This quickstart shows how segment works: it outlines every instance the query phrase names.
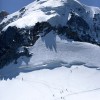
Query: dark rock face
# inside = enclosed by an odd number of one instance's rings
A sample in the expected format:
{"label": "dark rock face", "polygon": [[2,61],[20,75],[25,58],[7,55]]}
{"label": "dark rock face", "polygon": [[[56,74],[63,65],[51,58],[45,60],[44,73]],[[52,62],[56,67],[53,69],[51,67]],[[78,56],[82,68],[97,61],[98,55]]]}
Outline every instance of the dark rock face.
{"label": "dark rock face", "polygon": [[[36,23],[34,27],[30,27],[22,28],[21,29],[14,26],[12,27],[8,27],[6,31],[2,31],[0,34],[0,49],[1,47],[0,52],[0,68],[1,68],[6,65],[12,62],[13,61],[15,61],[15,65],[17,63],[17,59],[22,56],[31,57],[32,54],[29,53],[28,48],[29,47],[34,45],[37,40],[40,36],[43,37],[49,33],[49,32],[53,30],[56,33],[54,34],[63,35],[66,37],[70,39],[74,39],[72,40],[77,41],[88,42],[98,44],[88,33],[89,29],[89,25],[87,24],[85,20],[78,16],[74,15],[72,15],[71,19],[68,21],[66,26],[53,26],[49,23],[47,22],[43,22],[39,23],[41,22]],[[22,48],[23,48],[23,52],[21,52],[17,49]],[[24,10],[23,8],[22,10]]]}
{"label": "dark rock face", "polygon": [[93,29],[92,32],[93,30],[96,34],[97,39],[99,37],[100,29],[100,14],[98,13],[99,14],[94,14],[93,23]]}
{"label": "dark rock face", "polygon": [[71,13],[71,17],[69,21],[67,23],[68,27],[70,27],[72,31],[81,32],[84,34],[86,34],[89,29],[90,29],[88,23],[82,18],[77,15],[76,15],[73,13]]}
{"label": "dark rock face", "polygon": [[[37,24],[33,27],[29,28],[28,27],[24,28],[21,29],[14,26],[12,27],[8,27],[6,31],[2,31],[0,35],[0,49],[1,47],[0,52],[0,68],[1,68],[6,65],[12,62],[12,61],[16,61],[14,62],[17,63],[17,59],[22,56],[30,57],[31,55],[28,50],[27,48],[33,45],[34,45],[34,44],[37,40],[39,38],[39,34],[42,33],[41,36],[45,36],[47,34],[52,30],[53,30],[53,28],[50,24],[46,22],[41,22],[43,23],[35,23]],[[23,48],[23,52],[21,52],[17,49],[22,48]]]}
{"label": "dark rock face", "polygon": [[1,11],[0,14],[0,23],[9,13],[5,11]]}
{"label": "dark rock face", "polygon": [[[3,19],[7,17],[8,14],[9,16],[9,13],[5,11],[1,11],[0,14],[0,23],[1,23]],[[7,24],[8,23],[3,23],[1,24],[0,25],[0,32]]]}
{"label": "dark rock face", "polygon": [[[26,28],[20,29],[14,26],[15,27],[9,27],[6,31],[2,32],[1,31],[0,40],[0,49],[1,47],[0,52],[0,68],[1,68],[6,65],[10,63],[15,60],[16,63],[17,61],[17,59],[22,56],[30,57],[31,55],[28,50],[27,47],[32,46],[30,45],[34,45],[34,44],[39,37],[40,36],[34,35],[33,36],[34,32],[33,34],[30,27],[30,29]],[[18,51],[18,49],[21,47],[23,47],[23,52]]]}
{"label": "dark rock face", "polygon": [[18,16],[14,16],[11,18],[6,22],[2,22],[0,25],[0,30],[1,32],[3,28],[18,18]]}
{"label": "dark rock face", "polygon": [[67,23],[68,30],[69,29],[70,29],[72,36],[71,34],[71,38],[73,38],[75,40],[86,42],[95,43],[95,44],[99,44],[100,43],[96,43],[95,39],[95,37],[92,37],[91,32],[91,30],[87,22],[81,17],[77,15],[74,15],[76,14],[72,12],[71,14],[71,18],[70,19]]}
{"label": "dark rock face", "polygon": [[[20,14],[19,15],[15,15],[7,20],[7,22],[3,22],[0,24],[0,31],[2,31],[3,28],[12,22],[22,17],[23,14],[25,13],[26,10],[24,6],[22,9],[21,8],[19,12]],[[6,17],[8,14],[7,12],[4,12],[5,11],[1,12],[1,16],[2,16],[1,22],[3,20],[4,17]],[[5,16],[4,15],[5,15]],[[3,16],[4,16],[4,17]]]}
{"label": "dark rock face", "polygon": [[39,23],[40,22],[36,23],[36,24],[33,29],[34,30],[32,30],[34,34],[38,34],[43,33],[42,36],[44,36],[50,32],[50,31],[55,29],[56,28],[52,26],[47,22],[43,22]]}

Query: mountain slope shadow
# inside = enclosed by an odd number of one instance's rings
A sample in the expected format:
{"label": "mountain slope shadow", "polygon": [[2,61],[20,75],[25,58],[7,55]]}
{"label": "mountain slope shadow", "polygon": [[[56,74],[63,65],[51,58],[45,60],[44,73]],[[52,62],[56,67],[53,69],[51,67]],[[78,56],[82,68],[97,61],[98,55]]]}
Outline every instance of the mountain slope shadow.
{"label": "mountain slope shadow", "polygon": [[28,66],[28,64],[30,60],[31,56],[30,59],[28,56],[28,58],[24,56],[25,57],[20,57],[17,62],[17,64],[14,63],[14,61],[10,64],[6,66],[1,69],[0,70],[0,80],[4,79],[5,80],[14,78],[20,74],[22,72],[27,72],[29,71],[24,68],[21,68],[22,63],[23,64]]}
{"label": "mountain slope shadow", "polygon": [[[24,63],[22,59],[22,61],[20,60],[18,64],[14,65],[16,64],[11,64],[8,66],[7,66],[0,70],[0,80],[4,80],[3,79],[5,80],[14,78],[20,74],[21,72],[26,73],[38,70],[46,69],[50,69],[51,70],[55,68],[62,67],[63,65],[69,68],[71,67],[70,64],[67,63],[62,61],[55,61],[55,60],[43,62],[42,64],[34,65],[28,65],[28,63],[29,59],[25,58],[24,61]],[[21,64],[23,63],[24,65]]]}
{"label": "mountain slope shadow", "polygon": [[50,50],[54,50],[57,51],[56,48],[56,34],[52,31],[50,32],[43,37],[42,36],[42,41],[45,42],[46,47],[50,49]]}
{"label": "mountain slope shadow", "polygon": [[[0,70],[0,80],[4,80],[3,79],[5,80],[15,78],[21,73],[26,73],[30,72],[35,71],[46,69],[52,70],[56,68],[62,67],[63,66],[69,68],[71,68],[71,66],[76,65],[80,66],[78,65],[85,65],[83,66],[88,67],[86,66],[87,64],[83,62],[77,61],[70,62],[70,63],[58,60],[55,60],[45,61],[40,64],[34,65],[29,65],[28,62],[30,61],[28,57],[27,59],[25,56],[24,61],[21,57],[20,59],[18,63],[19,64],[11,64],[8,66],[7,66]],[[97,68],[99,67],[91,67],[87,66],[90,68],[96,68],[98,70]]]}

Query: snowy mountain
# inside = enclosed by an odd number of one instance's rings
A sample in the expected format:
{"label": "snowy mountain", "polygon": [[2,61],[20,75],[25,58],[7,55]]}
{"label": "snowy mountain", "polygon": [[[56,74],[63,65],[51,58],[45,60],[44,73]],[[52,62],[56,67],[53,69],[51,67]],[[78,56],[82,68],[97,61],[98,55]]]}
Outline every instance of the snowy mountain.
{"label": "snowy mountain", "polygon": [[[99,45],[100,41],[99,42],[100,35],[99,37],[100,27],[100,9],[96,7],[90,7],[83,4],[76,0],[38,0],[40,1],[35,1],[25,7],[14,13],[9,15],[5,18],[3,20],[0,24],[1,35],[0,36],[0,48],[3,48],[0,50],[0,54],[1,58],[0,60],[1,64],[0,65],[3,66],[10,63],[11,62],[15,59],[15,60],[19,58],[21,56],[31,56],[31,55],[27,49],[26,46],[29,47],[35,44],[36,41],[41,37],[45,37],[48,33],[53,31],[54,33],[55,34],[59,36],[63,35],[65,38],[75,40],[73,41],[87,42]],[[21,48],[25,49],[21,52],[17,49]],[[10,53],[10,57],[9,55]],[[9,58],[9,62],[8,60]]]}
{"label": "snowy mountain", "polygon": [[[99,100],[100,98],[100,51],[100,47],[92,44],[86,43],[74,42],[70,42],[66,40],[61,39],[57,36],[55,38],[55,34],[51,33],[49,33],[45,38],[43,37],[37,40],[37,41],[34,46],[32,46],[29,50],[33,55],[30,59],[24,56],[25,57],[20,57],[17,62],[19,63],[15,64],[14,63],[14,62],[0,70],[0,80],[1,78],[0,85],[0,92],[1,100],[14,100],[12,99],[19,100],[27,100],[27,99],[31,100],[35,99],[36,100],[63,100],[61,99],[68,100],[81,100],[79,99],[85,100],[83,99],[90,100]],[[56,39],[56,44],[51,44],[49,46],[51,47],[46,47],[46,45],[47,41],[51,41],[51,38],[53,42]],[[55,50],[55,46],[56,45],[56,53]]]}
{"label": "snowy mountain", "polygon": [[83,4],[76,0],[37,0],[32,3],[24,7],[18,11],[14,13],[9,15],[5,18],[4,18],[0,24],[0,100],[59,100],[100,100],[100,59],[100,45],[99,47],[100,39],[99,33],[100,31],[100,9],[97,7],[91,7]]}

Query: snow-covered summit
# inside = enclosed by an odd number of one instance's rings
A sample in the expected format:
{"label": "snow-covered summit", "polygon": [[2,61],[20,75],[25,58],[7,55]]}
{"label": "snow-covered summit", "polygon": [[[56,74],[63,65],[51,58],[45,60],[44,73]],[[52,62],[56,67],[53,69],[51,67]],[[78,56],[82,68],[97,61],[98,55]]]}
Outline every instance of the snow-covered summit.
{"label": "snow-covered summit", "polygon": [[20,28],[22,28],[26,26],[31,26],[35,25],[35,23],[44,21],[48,21],[49,22],[53,25],[66,25],[67,21],[68,21],[68,17],[70,12],[73,11],[78,15],[80,16],[87,21],[89,21],[89,23],[94,21],[93,20],[94,14],[96,14],[100,13],[100,9],[96,7],[90,7],[80,3],[79,1],[75,0],[38,0],[40,1],[35,1],[32,3],[24,7],[20,10],[10,15],[1,22],[1,24],[4,23],[8,22],[7,27],[6,25],[6,29],[8,26],[16,26]]}
{"label": "snow-covered summit", "polygon": [[[84,35],[88,34],[91,39],[90,41],[95,42],[99,42],[96,44],[99,44],[100,38],[99,31],[100,33],[100,9],[97,7],[88,6],[83,4],[77,0],[37,0],[39,1],[35,1],[16,12],[7,16],[0,24],[0,30],[5,30],[10,26],[16,26],[18,28],[34,27],[37,22],[47,22],[51,24],[51,26],[66,26],[70,28],[71,28],[71,30],[78,33],[80,37],[80,34],[84,36]],[[74,16],[74,17],[71,16],[73,12]],[[86,26],[87,26],[87,28],[83,28]]]}

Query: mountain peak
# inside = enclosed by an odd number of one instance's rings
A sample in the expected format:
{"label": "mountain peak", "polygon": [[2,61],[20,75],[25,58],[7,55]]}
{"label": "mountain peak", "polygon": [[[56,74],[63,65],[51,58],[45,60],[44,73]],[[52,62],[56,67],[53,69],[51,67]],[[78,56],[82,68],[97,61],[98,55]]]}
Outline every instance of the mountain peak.
{"label": "mountain peak", "polygon": [[[67,25],[66,24],[68,17],[70,11],[73,10],[73,11],[76,10],[76,11],[79,15],[82,15],[82,13],[80,14],[77,10],[79,8],[83,9],[83,7],[80,2],[79,2],[76,0],[54,0],[56,1],[52,0],[38,0],[40,1],[35,1],[28,5],[24,7],[18,11],[10,15],[2,21],[2,23],[6,22],[10,25],[7,26],[12,26],[12,25],[14,26],[15,25],[20,28],[27,26],[33,26],[35,23],[45,21],[49,21],[52,25],[56,26],[54,25],[59,25],[59,24],[63,25]],[[10,21],[15,22],[10,24],[8,23],[10,22],[12,22]],[[62,19],[64,20],[61,20]]]}
{"label": "mountain peak", "polygon": [[3,11],[0,12],[0,23],[9,13],[3,10]]}

